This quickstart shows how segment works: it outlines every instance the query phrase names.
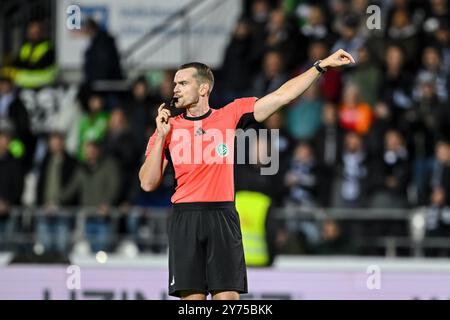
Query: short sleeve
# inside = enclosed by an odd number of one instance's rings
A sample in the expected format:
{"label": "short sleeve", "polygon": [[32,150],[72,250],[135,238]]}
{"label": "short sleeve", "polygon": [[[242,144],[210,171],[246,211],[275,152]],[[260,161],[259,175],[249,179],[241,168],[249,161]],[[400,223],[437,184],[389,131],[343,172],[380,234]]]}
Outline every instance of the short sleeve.
{"label": "short sleeve", "polygon": [[248,98],[244,98],[236,99],[232,102],[223,108],[233,117],[233,119],[236,126],[244,114],[253,113],[254,111],[255,102],[256,102],[258,98],[254,97],[246,97]]}
{"label": "short sleeve", "polygon": [[[146,159],[150,154],[152,148],[157,136],[157,132],[155,129],[155,131],[150,138],[148,142],[145,154]],[[167,141],[170,139],[166,138],[166,140],[164,144],[162,155],[164,161],[166,158],[166,153],[168,145]]]}

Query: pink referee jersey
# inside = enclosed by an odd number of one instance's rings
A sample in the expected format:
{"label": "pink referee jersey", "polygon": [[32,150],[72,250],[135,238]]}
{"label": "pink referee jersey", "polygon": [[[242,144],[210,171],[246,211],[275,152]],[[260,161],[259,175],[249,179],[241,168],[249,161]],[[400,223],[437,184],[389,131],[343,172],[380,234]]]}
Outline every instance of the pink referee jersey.
{"label": "pink referee jersey", "polygon": [[[201,117],[190,117],[185,114],[170,118],[172,129],[166,138],[162,158],[166,158],[165,153],[168,148],[175,172],[176,185],[175,192],[171,199],[171,203],[212,202],[234,201],[234,177],[233,173],[234,151],[234,140],[236,127],[241,117],[247,113],[253,113],[256,97],[237,99],[220,109],[211,109]],[[156,130],[149,140],[145,157],[149,156],[157,134]]]}

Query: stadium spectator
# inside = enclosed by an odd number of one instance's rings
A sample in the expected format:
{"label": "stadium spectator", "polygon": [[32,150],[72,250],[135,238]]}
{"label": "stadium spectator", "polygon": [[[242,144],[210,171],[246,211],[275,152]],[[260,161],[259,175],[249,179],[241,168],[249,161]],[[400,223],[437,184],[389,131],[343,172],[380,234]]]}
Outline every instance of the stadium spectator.
{"label": "stadium spectator", "polygon": [[236,204],[241,223],[243,244],[244,248],[245,258],[247,266],[259,267],[272,265],[277,251],[275,240],[280,227],[279,223],[272,214],[272,210],[275,205],[273,201],[276,197],[277,190],[273,188],[274,182],[274,176],[259,174],[262,166],[262,159],[267,156],[269,147],[268,143],[264,139],[250,140],[249,152],[251,153],[250,159],[256,160],[250,164],[250,162],[236,167],[236,177],[235,181],[236,189]]}
{"label": "stadium spectator", "polygon": [[447,20],[440,20],[438,29],[435,31],[433,40],[432,41],[433,45],[437,46],[441,50],[443,68],[444,72],[448,75],[450,74],[450,22]]}
{"label": "stadium spectator", "polygon": [[28,112],[20,98],[18,96],[17,92],[14,88],[12,81],[8,78],[0,78],[0,119],[10,120],[14,128],[15,136],[15,144],[20,147],[12,151],[14,156],[17,158],[21,158],[27,170],[31,167],[33,159],[36,142],[36,140],[31,131],[31,126]]}
{"label": "stadium spectator", "polygon": [[430,7],[427,11],[426,16],[423,22],[422,29],[429,38],[431,34],[437,30],[439,26],[439,21],[450,21],[450,13],[447,1],[443,0],[429,0]]}
{"label": "stadium spectator", "polygon": [[261,97],[276,90],[280,86],[285,82],[288,78],[284,71],[284,62],[282,54],[278,51],[270,51],[265,54],[264,59],[264,63],[262,72],[254,78],[253,85],[251,90],[251,94],[257,97]]}
{"label": "stadium spectator", "polygon": [[286,70],[290,70],[295,67],[298,66],[300,61],[303,61],[306,56],[306,46],[300,46],[306,42],[297,29],[292,23],[292,20],[285,13],[282,9],[277,9],[272,11],[267,26],[268,32],[265,41],[265,52],[276,50],[281,54]]}
{"label": "stadium spectator", "polygon": [[131,97],[123,103],[125,113],[129,123],[129,128],[134,136],[135,139],[140,147],[141,155],[145,150],[145,142],[153,131],[155,130],[155,125],[152,119],[156,116],[157,106],[159,102],[156,96],[150,92],[150,87],[146,78],[142,76],[134,81],[131,92]]}
{"label": "stadium spectator", "polygon": [[380,95],[380,100],[384,101],[390,108],[392,118],[396,126],[398,126],[399,120],[405,110],[412,107],[413,102],[412,95],[413,77],[404,67],[405,63],[403,50],[397,46],[387,46],[385,53],[385,64],[381,84]]}
{"label": "stadium spectator", "polygon": [[265,41],[267,34],[267,28],[266,26],[269,20],[271,8],[269,2],[266,0],[256,0],[251,2],[251,9],[249,19],[252,37],[251,49],[249,53],[251,62],[252,74],[256,73],[260,70],[260,66],[263,59],[265,47]]}
{"label": "stadium spectator", "polygon": [[404,140],[400,132],[396,130],[388,130],[384,137],[384,152],[373,158],[372,165],[370,168],[372,178],[370,179],[371,203],[371,207],[382,208],[407,208],[407,189],[410,179],[409,156]]}
{"label": "stadium spectator", "polygon": [[364,146],[362,137],[354,132],[347,132],[344,138],[344,146],[341,157],[338,163],[333,193],[333,206],[338,207],[355,208],[367,207],[368,195],[369,167],[369,160]]}
{"label": "stadium spectator", "polygon": [[326,255],[347,254],[349,251],[348,236],[343,234],[343,231],[339,224],[334,220],[330,218],[326,218],[320,225],[320,239],[318,244],[314,248],[314,254]]}
{"label": "stadium spectator", "polygon": [[366,134],[370,128],[373,121],[373,113],[372,109],[366,102],[362,100],[360,95],[359,86],[354,83],[348,83],[344,88],[342,102],[339,108],[339,113],[340,125],[345,129],[354,131],[359,134]]}
{"label": "stadium spectator", "polygon": [[73,220],[69,215],[71,213],[63,207],[77,204],[77,198],[75,195],[63,202],[59,201],[62,190],[69,185],[68,184],[76,172],[78,165],[77,160],[71,156],[65,151],[64,134],[56,131],[49,134],[48,143],[48,150],[39,168],[39,176],[37,184],[37,200],[36,204],[41,207],[36,222],[36,230],[37,242],[43,246],[46,252],[66,254],[70,241],[70,233]]}
{"label": "stadium spectator", "polygon": [[81,167],[75,174],[67,186],[60,195],[60,201],[65,202],[77,195],[79,196],[79,205],[85,210],[87,217],[85,227],[85,234],[93,252],[97,252],[101,250],[108,251],[112,249],[112,235],[113,231],[111,219],[111,210],[112,206],[117,205],[116,201],[120,187],[120,180],[119,167],[114,159],[102,154],[101,146],[98,142],[89,140],[84,144],[85,154],[85,159]]}
{"label": "stadium spectator", "polygon": [[13,157],[10,152],[10,143],[14,133],[13,125],[8,120],[0,120],[0,203],[0,249],[3,243],[4,245],[10,238],[11,222],[10,215],[12,206],[17,206],[21,204],[21,195],[22,195],[24,179],[23,170],[20,162]]}
{"label": "stadium spectator", "polygon": [[294,139],[285,128],[285,117],[282,112],[276,112],[267,119],[263,124],[264,128],[270,130],[278,130],[278,139],[272,139],[272,135],[268,135],[269,144],[274,151],[278,153],[279,157],[279,169],[273,178],[273,182],[280,187],[271,193],[274,206],[282,206],[285,195],[288,192],[283,183],[285,171],[287,171],[295,141]]}
{"label": "stadium spectator", "polygon": [[[340,69],[329,69],[317,82],[319,86],[320,90],[320,94],[323,100],[335,103],[339,101],[341,95],[342,79],[341,73]],[[301,67],[297,72],[299,74],[307,70],[308,67],[316,61],[325,58],[328,54],[328,48],[325,42],[318,41],[314,41],[309,45],[308,50],[308,59]]]}
{"label": "stadium spectator", "polygon": [[387,18],[386,21],[386,26],[391,26],[394,14],[396,12],[399,10],[405,10],[410,13],[413,21],[416,26],[422,24],[424,18],[426,13],[425,14],[426,6],[419,6],[416,2],[405,0],[395,0],[390,3],[383,3],[383,8],[386,13]]}
{"label": "stadium spectator", "polygon": [[14,80],[16,85],[23,88],[30,88],[34,89],[46,86],[51,85],[55,82],[57,74],[57,68],[55,62],[55,55],[53,45],[45,36],[44,27],[43,23],[40,21],[31,21],[27,27],[27,37],[26,41],[21,47],[19,53],[14,62],[15,72],[15,76]]}
{"label": "stadium spectator", "polygon": [[[138,169],[141,150],[136,138],[132,132],[125,114],[124,110],[120,108],[116,108],[112,112],[109,120],[108,129],[103,143],[105,152],[116,160],[120,170],[120,179],[121,183],[116,201],[119,207],[121,215],[119,222],[119,233],[124,234],[128,236],[135,241],[135,243],[139,241],[140,216],[133,213],[132,207],[136,202],[140,192],[139,181],[135,173]],[[147,110],[152,107],[147,106]]]}
{"label": "stadium spectator", "polygon": [[367,8],[370,4],[368,0],[352,0],[351,3],[351,13],[358,17],[358,19],[360,22],[360,29],[367,29],[367,26],[365,26],[365,22],[360,20],[362,20],[366,17],[367,9]]}
{"label": "stadium spectator", "polygon": [[427,195],[424,190],[424,176],[432,164],[435,142],[447,132],[450,116],[450,112],[447,106],[439,101],[436,91],[435,80],[432,76],[428,77],[423,77],[419,86],[420,94],[420,100],[415,103],[413,107],[405,113],[402,125],[409,134],[410,149],[414,156],[415,164],[414,172],[419,201],[422,204],[426,202]]}
{"label": "stadium spectator", "polygon": [[322,41],[330,45],[333,41],[333,36],[327,26],[325,14],[321,6],[316,4],[313,4],[308,7],[306,17],[305,23],[301,26],[300,30],[304,37],[307,39],[309,44],[313,41]]}
{"label": "stadium spectator", "polygon": [[331,203],[332,190],[334,182],[334,166],[339,161],[343,146],[344,130],[339,126],[336,108],[332,103],[327,103],[323,106],[322,113],[322,123],[320,128],[314,138],[313,142],[315,153],[315,158],[319,167],[318,174],[318,200],[321,206],[329,207]]}
{"label": "stadium spectator", "polygon": [[[289,189],[289,191],[285,207],[293,209],[299,207],[306,209],[317,207],[318,178],[318,174],[316,161],[314,157],[314,151],[311,145],[305,141],[300,141],[294,149],[289,168],[285,176],[285,184]],[[289,219],[286,223],[286,227],[289,232],[294,234],[297,238],[304,250],[308,253],[320,242],[320,226],[310,217],[304,217],[301,219]]]}
{"label": "stadium spectator", "polygon": [[314,136],[321,124],[321,117],[323,102],[319,93],[319,89],[317,84],[313,84],[298,100],[292,103],[289,107],[285,109],[286,117],[286,126],[291,136],[297,139],[310,139]]}
{"label": "stadium spectator", "polygon": [[294,149],[289,168],[285,176],[285,183],[289,190],[289,202],[299,204],[303,207],[313,207],[317,206],[317,164],[314,155],[314,151],[311,145],[304,141],[300,141]]}
{"label": "stadium spectator", "polygon": [[432,198],[436,196],[432,195],[438,190],[440,190],[444,193],[437,198],[442,198],[442,203],[449,207],[450,203],[450,142],[445,139],[440,139],[436,144],[435,153],[435,157],[432,169],[428,176],[427,183],[427,187],[429,187],[431,192]]}
{"label": "stadium spectator", "polygon": [[114,38],[93,19],[88,18],[84,30],[85,34],[90,38],[89,44],[84,54],[84,63],[83,67],[84,79],[84,83],[91,87],[94,81],[103,80],[119,80],[123,79],[123,75],[121,66],[119,53],[116,46]]}
{"label": "stadium spectator", "polygon": [[364,39],[358,32],[359,20],[357,16],[353,14],[349,14],[344,17],[342,26],[339,31],[341,37],[336,41],[331,49],[332,53],[340,48],[351,54],[352,56],[357,57],[359,48],[364,45]]}
{"label": "stadium spectator", "polygon": [[418,100],[421,98],[422,92],[419,87],[421,83],[424,79],[433,78],[434,80],[435,91],[438,98],[440,102],[445,103],[448,101],[447,83],[447,77],[441,57],[441,53],[438,48],[429,46],[424,49],[422,57],[422,68],[418,72],[416,78],[416,86],[413,94],[416,100]]}
{"label": "stadium spectator", "polygon": [[[426,237],[444,237],[448,238],[450,230],[450,143],[446,140],[440,140],[436,145],[435,162],[432,170],[429,175],[428,184],[430,191],[429,205],[426,214]],[[432,249],[425,253],[431,255],[448,256],[449,250],[447,249]]]}
{"label": "stadium spectator", "polygon": [[330,0],[327,5],[330,19],[331,19],[331,30],[336,33],[339,33],[342,28],[343,27],[345,18],[347,17],[351,10],[351,5],[348,1],[344,0]]}
{"label": "stadium spectator", "polygon": [[[450,232],[450,207],[447,202],[445,196],[445,191],[441,188],[437,188],[431,193],[430,200],[430,206],[427,208],[425,217],[426,221],[425,228],[425,238],[438,238],[442,241],[443,238],[445,242],[449,240],[448,239]],[[448,248],[442,247],[433,247],[425,249],[424,255],[428,257],[449,257],[449,252]]]}
{"label": "stadium spectator", "polygon": [[89,97],[88,104],[88,111],[83,114],[80,120],[79,127],[78,159],[82,162],[85,158],[85,146],[86,141],[93,141],[91,140],[101,141],[105,136],[108,124],[109,114],[104,110],[105,104],[104,99],[101,95],[97,94],[93,94]]}
{"label": "stadium spectator", "polygon": [[[246,91],[250,84],[252,76],[251,55],[250,51],[251,47],[252,36],[249,22],[245,20],[240,20],[236,25],[231,39],[224,53],[224,58],[220,73],[221,101],[216,102],[219,105],[225,105],[237,98],[246,94]],[[239,77],[235,76],[239,73]]]}
{"label": "stadium spectator", "polygon": [[415,59],[419,48],[418,35],[418,31],[416,25],[414,24],[408,11],[404,9],[397,9],[393,12],[391,24],[387,26],[386,32],[387,42],[391,45],[399,46],[404,50],[405,54],[405,61],[407,66],[413,68],[415,67],[414,62],[417,60]]}
{"label": "stadium spectator", "polygon": [[106,134],[103,143],[106,154],[114,157],[119,166],[121,177],[121,187],[118,195],[117,202],[121,205],[130,205],[134,203],[136,198],[139,186],[139,182],[135,173],[138,169],[139,163],[139,147],[135,138],[131,131],[124,111],[120,108],[116,108],[111,113]]}
{"label": "stadium spectator", "polygon": [[381,155],[384,151],[384,138],[387,131],[395,127],[392,121],[391,110],[387,104],[382,101],[380,101],[375,104],[374,111],[374,120],[370,129],[366,137],[366,140],[368,152],[371,156],[377,156]]}
{"label": "stadium spectator", "polygon": [[376,101],[378,98],[378,93],[380,88],[381,80],[381,74],[380,70],[373,62],[370,54],[367,47],[363,46],[358,49],[357,65],[354,67],[349,75],[349,79],[350,81],[359,85],[361,98],[362,100],[367,102],[370,106],[374,106]]}

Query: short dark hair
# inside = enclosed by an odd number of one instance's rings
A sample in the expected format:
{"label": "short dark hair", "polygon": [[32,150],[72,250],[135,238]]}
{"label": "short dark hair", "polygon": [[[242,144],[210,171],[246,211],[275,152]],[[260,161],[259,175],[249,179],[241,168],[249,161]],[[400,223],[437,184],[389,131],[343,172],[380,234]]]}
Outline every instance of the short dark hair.
{"label": "short dark hair", "polygon": [[450,137],[449,137],[445,135],[441,136],[440,136],[436,142],[436,147],[439,144],[443,144],[447,146],[448,147],[450,147]]}
{"label": "short dark hair", "polygon": [[210,85],[210,89],[209,92],[211,92],[214,85],[214,77],[211,68],[205,64],[198,62],[190,62],[192,63],[187,63],[182,65],[177,69],[179,70],[193,68],[198,72],[195,76],[200,83],[206,82]]}
{"label": "short dark hair", "polygon": [[9,136],[10,138],[14,136],[16,132],[15,131],[15,127],[13,123],[7,118],[3,119],[0,119],[0,134]]}
{"label": "short dark hair", "polygon": [[48,138],[57,137],[63,140],[65,139],[67,134],[66,133],[64,130],[60,129],[54,129],[49,132],[48,133]]}
{"label": "short dark hair", "polygon": [[99,23],[91,16],[87,16],[86,18],[82,19],[82,28],[88,31],[92,31],[94,33],[96,33],[101,30],[101,27]]}

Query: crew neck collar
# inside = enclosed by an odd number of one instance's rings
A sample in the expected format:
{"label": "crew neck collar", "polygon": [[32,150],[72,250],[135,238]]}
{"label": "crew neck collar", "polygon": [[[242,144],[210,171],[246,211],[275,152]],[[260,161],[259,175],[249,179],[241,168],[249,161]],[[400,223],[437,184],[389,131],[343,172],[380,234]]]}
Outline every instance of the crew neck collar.
{"label": "crew neck collar", "polygon": [[212,109],[210,107],[207,112],[204,114],[203,115],[194,117],[190,116],[187,115],[187,111],[185,111],[183,115],[186,120],[194,121],[201,120],[206,118],[212,113]]}

